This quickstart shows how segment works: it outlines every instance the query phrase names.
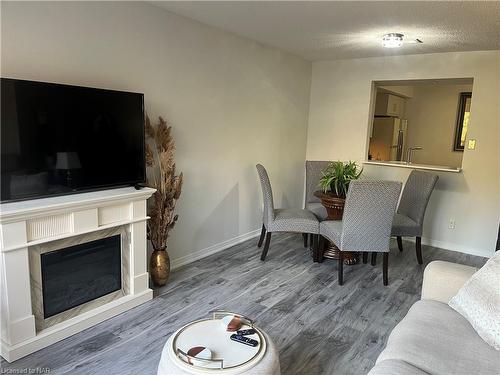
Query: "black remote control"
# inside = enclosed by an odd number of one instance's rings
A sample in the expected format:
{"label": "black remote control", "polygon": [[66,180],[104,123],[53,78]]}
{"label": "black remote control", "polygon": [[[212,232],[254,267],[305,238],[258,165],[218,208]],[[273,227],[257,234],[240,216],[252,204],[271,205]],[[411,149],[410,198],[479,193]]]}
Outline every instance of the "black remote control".
{"label": "black remote control", "polygon": [[258,345],[258,341],[251,339],[247,337],[235,334],[232,334],[230,337],[231,340],[250,346],[255,347]]}
{"label": "black remote control", "polygon": [[254,329],[246,329],[244,330],[239,330],[235,333],[238,335],[243,336],[251,335],[256,333],[256,330]]}

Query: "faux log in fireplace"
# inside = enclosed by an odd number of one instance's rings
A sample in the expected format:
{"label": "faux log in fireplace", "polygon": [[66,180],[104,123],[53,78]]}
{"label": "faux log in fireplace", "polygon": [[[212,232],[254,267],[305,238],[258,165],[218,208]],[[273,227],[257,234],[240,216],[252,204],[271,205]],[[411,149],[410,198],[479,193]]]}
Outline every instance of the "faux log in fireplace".
{"label": "faux log in fireplace", "polygon": [[121,240],[120,235],[113,236],[41,254],[41,269],[44,319],[50,317],[118,290],[122,288],[121,265]]}

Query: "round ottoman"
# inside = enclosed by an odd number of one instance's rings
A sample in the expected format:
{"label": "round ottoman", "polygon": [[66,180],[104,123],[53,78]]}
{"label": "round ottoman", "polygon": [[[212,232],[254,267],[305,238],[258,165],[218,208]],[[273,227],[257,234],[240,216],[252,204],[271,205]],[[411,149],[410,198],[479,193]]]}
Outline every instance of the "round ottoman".
{"label": "round ottoman", "polygon": [[[183,327],[170,336],[163,349],[158,368],[157,375],[204,375],[208,374],[219,375],[281,375],[278,352],[270,337],[255,326],[243,326],[242,329],[253,328],[258,332],[250,337],[259,341],[259,345],[253,348],[229,339],[230,335],[235,332],[226,332],[219,321],[212,318],[193,322]],[[216,360],[203,362],[193,357],[186,356],[186,351],[195,346],[202,346],[214,351],[215,357],[221,357],[222,361]]]}

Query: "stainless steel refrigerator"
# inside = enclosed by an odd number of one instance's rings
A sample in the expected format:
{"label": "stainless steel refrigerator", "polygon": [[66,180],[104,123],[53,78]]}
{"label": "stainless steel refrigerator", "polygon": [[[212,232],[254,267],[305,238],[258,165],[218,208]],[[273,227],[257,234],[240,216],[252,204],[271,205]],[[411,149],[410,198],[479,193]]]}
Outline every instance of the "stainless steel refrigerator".
{"label": "stainless steel refrigerator", "polygon": [[372,159],[372,160],[391,161],[403,161],[403,152],[406,145],[407,129],[407,120],[394,117],[375,117],[373,122],[369,153]]}

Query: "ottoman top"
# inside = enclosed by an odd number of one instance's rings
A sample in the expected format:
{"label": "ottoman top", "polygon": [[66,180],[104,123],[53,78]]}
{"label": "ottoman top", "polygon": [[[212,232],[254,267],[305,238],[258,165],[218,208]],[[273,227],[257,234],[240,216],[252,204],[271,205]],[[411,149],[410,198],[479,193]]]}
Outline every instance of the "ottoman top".
{"label": "ottoman top", "polygon": [[[195,374],[238,374],[246,371],[257,364],[261,360],[265,353],[266,349],[266,339],[262,332],[251,323],[242,325],[240,329],[248,329],[253,328],[257,333],[245,336],[259,342],[256,347],[249,346],[232,340],[229,337],[236,332],[228,332],[219,318],[209,318],[189,323],[174,333],[167,343],[166,348],[173,363],[178,367],[185,371]],[[192,347],[203,347],[209,349],[212,353],[212,360],[189,357],[187,353]]]}

